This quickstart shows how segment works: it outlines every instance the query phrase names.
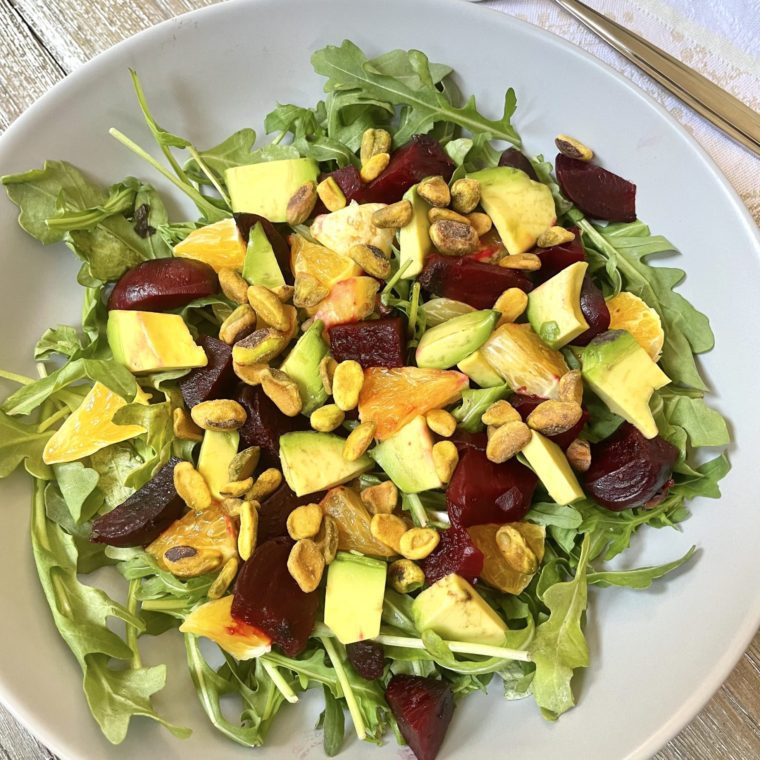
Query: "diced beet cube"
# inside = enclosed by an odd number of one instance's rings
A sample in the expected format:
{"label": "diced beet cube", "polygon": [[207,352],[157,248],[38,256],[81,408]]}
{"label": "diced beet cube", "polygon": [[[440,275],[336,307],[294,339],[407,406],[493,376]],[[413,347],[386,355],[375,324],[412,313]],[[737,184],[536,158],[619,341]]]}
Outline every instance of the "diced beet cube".
{"label": "diced beet cube", "polygon": [[259,221],[274,253],[282,274],[287,284],[293,284],[293,276],[290,266],[290,248],[286,240],[269,220],[262,216],[252,213],[235,213],[234,217],[242,238],[247,245],[249,239],[250,231]]}
{"label": "diced beet cube", "polygon": [[288,571],[287,562],[293,543],[289,537],[282,537],[259,544],[252,556],[243,565],[235,585],[231,612],[233,617],[257,628],[271,637],[274,644],[280,647],[287,656],[294,657],[304,650],[314,627],[321,596],[318,592],[304,593]]}
{"label": "diced beet cube", "polygon": [[558,154],[555,163],[557,179],[562,191],[581,211],[592,217],[614,222],[631,222],[636,220],[636,185],[609,171],[594,164]]}
{"label": "diced beet cube", "polygon": [[374,680],[379,678],[383,675],[384,669],[384,646],[376,641],[368,640],[347,644],[346,650],[349,661],[358,674],[363,678],[367,680]]}
{"label": "diced beet cube", "polygon": [[451,573],[455,573],[473,583],[479,576],[483,569],[484,555],[473,543],[467,531],[460,527],[451,527],[440,532],[440,541],[435,550],[420,563],[425,575],[426,583],[431,584]]}
{"label": "diced beet cube", "polygon": [[534,473],[515,459],[499,464],[491,462],[483,451],[469,447],[462,456],[455,470],[447,490],[448,513],[452,525],[463,528],[473,525],[519,521],[529,510],[538,479]]}
{"label": "diced beet cube", "polygon": [[167,464],[149,481],[124,502],[111,511],[93,520],[90,541],[121,547],[145,546],[154,540],[175,521],[180,518],[185,510],[185,505],[174,487],[174,469],[180,460],[172,457]]}
{"label": "diced beet cube", "polygon": [[[514,394],[509,401],[520,414],[524,421],[535,408],[546,400],[540,397],[526,394]],[[565,432],[554,436],[549,436],[550,439],[565,451],[575,439],[579,436],[589,417],[588,413],[584,408],[582,415],[578,423]]]}
{"label": "diced beet cube", "polygon": [[632,425],[625,422],[610,437],[591,446],[591,466],[584,476],[584,490],[600,505],[612,511],[619,511],[632,507],[642,506],[654,498],[668,482],[678,456],[677,448],[659,436],[649,440]]}
{"label": "diced beet cube", "polygon": [[454,697],[451,689],[445,681],[425,677],[400,674],[393,677],[386,688],[385,696],[402,734],[418,760],[435,760],[444,739],[454,711]]}
{"label": "diced beet cube", "polygon": [[427,258],[424,268],[418,279],[421,285],[428,293],[464,302],[478,309],[491,308],[500,295],[509,288],[518,288],[528,293],[533,286],[531,281],[521,272],[478,261],[468,257],[456,258],[433,254]]}
{"label": "diced beet cube", "polygon": [[245,409],[247,413],[246,423],[239,429],[241,447],[246,448],[254,445],[261,447],[261,460],[264,465],[279,467],[279,438],[286,433],[309,428],[309,419],[301,414],[291,417],[284,415],[266,395],[260,386],[250,386],[241,384],[238,388],[235,398]]}
{"label": "diced beet cube", "polygon": [[406,321],[401,316],[332,326],[328,331],[331,352],[336,361],[354,360],[360,363],[365,370],[371,367],[403,367],[406,363]]}
{"label": "diced beet cube", "polygon": [[572,345],[585,346],[596,336],[606,331],[609,327],[611,318],[609,310],[601,290],[595,285],[590,276],[586,275],[583,280],[580,298],[580,306],[584,317],[589,325],[589,329],[571,341]]}
{"label": "diced beet cube", "polygon": [[575,234],[575,239],[570,242],[544,249],[536,248],[533,252],[539,256],[541,263],[541,267],[535,274],[536,281],[539,285],[571,265],[586,259],[585,250],[582,243],[580,229],[572,227],[568,229]]}
{"label": "diced beet cube", "polygon": [[324,493],[312,493],[299,497],[291,489],[284,480],[279,488],[262,502],[258,512],[259,516],[258,527],[258,542],[262,543],[271,539],[288,535],[287,526],[287,520],[291,512],[297,507],[308,504],[321,502]]}
{"label": "diced beet cube", "polygon": [[518,149],[514,147],[510,147],[503,152],[499,161],[499,166],[506,166],[521,170],[527,174],[533,181],[539,181],[536,173],[528,158]]}
{"label": "diced beet cube", "polygon": [[452,435],[450,439],[456,446],[460,456],[467,450],[471,448],[481,451],[485,451],[487,446],[487,436],[486,432],[470,433],[457,427]]}
{"label": "diced beet cube", "polygon": [[[336,182],[345,196],[347,203],[354,201],[361,203],[367,202],[367,195],[366,190],[368,186],[361,178],[359,170],[352,164],[329,173],[322,174],[319,178],[320,182],[331,176]],[[320,198],[317,202],[311,216],[315,217],[320,214],[329,213],[329,211],[324,205]]]}
{"label": "diced beet cube", "polygon": [[179,387],[186,405],[189,409],[204,401],[227,397],[235,383],[236,377],[233,370],[231,346],[211,336],[200,336],[197,341],[203,348],[208,358],[208,363],[205,367],[195,368],[179,381]]}
{"label": "diced beet cube", "polygon": [[405,192],[416,183],[429,176],[440,175],[448,182],[456,167],[437,140],[429,135],[414,135],[410,141],[392,154],[388,167],[374,180],[366,186],[363,202],[393,203],[400,200]]}

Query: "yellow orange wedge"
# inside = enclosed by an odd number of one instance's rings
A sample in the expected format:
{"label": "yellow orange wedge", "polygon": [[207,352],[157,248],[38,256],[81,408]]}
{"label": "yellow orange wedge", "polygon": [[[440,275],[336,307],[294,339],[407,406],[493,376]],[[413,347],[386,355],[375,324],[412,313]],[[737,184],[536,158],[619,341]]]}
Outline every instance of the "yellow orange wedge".
{"label": "yellow orange wedge", "polygon": [[659,314],[645,303],[641,298],[631,292],[622,292],[606,301],[611,317],[609,329],[617,329],[629,332],[655,362],[659,359],[664,343],[664,334]]}
{"label": "yellow orange wedge", "polygon": [[337,283],[362,274],[362,269],[348,257],[337,253],[321,245],[310,242],[297,233],[291,237],[291,262],[294,274],[305,273],[311,275],[321,282],[326,288],[330,289]]}
{"label": "yellow orange wedge", "polygon": [[199,260],[209,265],[217,272],[223,268],[242,269],[246,253],[246,246],[240,234],[234,219],[230,218],[205,226],[193,231],[182,241],[173,248],[175,256]]}

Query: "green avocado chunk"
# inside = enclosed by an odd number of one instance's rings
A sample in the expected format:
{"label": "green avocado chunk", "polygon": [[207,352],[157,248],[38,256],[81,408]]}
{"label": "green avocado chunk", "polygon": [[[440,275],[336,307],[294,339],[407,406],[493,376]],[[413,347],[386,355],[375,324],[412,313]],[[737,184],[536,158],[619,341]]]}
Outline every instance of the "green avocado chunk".
{"label": "green avocado chunk", "polygon": [[458,363],[457,368],[466,375],[481,388],[489,388],[499,386],[503,384],[502,378],[488,362],[485,358],[480,350],[476,350]]}
{"label": "green avocado chunk", "polygon": [[583,378],[591,389],[601,398],[612,412],[619,415],[634,426],[647,438],[653,438],[659,433],[649,405],[650,400],[654,391],[670,383],[670,379],[666,375],[632,336],[624,330],[611,330],[596,336],[582,352],[581,357]]}
{"label": "green avocado chunk", "polygon": [[481,196],[481,206],[491,218],[509,254],[523,253],[534,247],[539,235],[556,223],[556,212],[553,197],[548,187],[541,183],[532,180],[523,171],[510,167],[494,167],[466,175],[480,182]]}
{"label": "green avocado chunk", "polygon": [[229,466],[238,451],[240,437],[238,431],[212,431],[206,430],[204,435],[200,450],[197,469],[205,479],[214,499],[224,499],[221,489],[230,481],[229,474]]}
{"label": "green avocado chunk", "polygon": [[323,385],[319,370],[319,366],[323,358],[327,355],[329,348],[322,336],[324,325],[320,320],[315,320],[309,328],[299,339],[282,364],[280,369],[297,383],[303,406],[302,411],[303,415],[309,415],[327,400],[327,394]]}
{"label": "green avocado chunk", "polygon": [[296,431],[280,436],[280,457],[283,475],[290,488],[299,496],[328,489],[346,482],[371,469],[373,465],[372,459],[365,455],[354,461],[349,461],[343,458],[344,439],[334,434],[311,431]]}
{"label": "green avocado chunk", "polygon": [[287,204],[299,187],[309,181],[316,181],[319,173],[318,163],[311,158],[299,158],[265,162],[229,168],[225,172],[225,179],[229,192],[233,212],[255,213],[266,218],[273,223],[287,222]]}
{"label": "green avocado chunk", "polygon": [[381,619],[386,581],[387,565],[384,561],[364,556],[343,552],[339,552],[328,568],[325,598],[324,621],[343,645],[374,638],[380,633]]}
{"label": "green avocado chunk", "polygon": [[555,443],[534,430],[530,442],[523,448],[522,452],[529,464],[543,484],[552,500],[561,505],[569,504],[584,497],[583,491],[562,449]]}
{"label": "green avocado chunk", "polygon": [[418,195],[415,184],[403,195],[403,199],[411,202],[413,213],[411,221],[399,230],[399,268],[405,267],[402,277],[406,279],[413,278],[420,274],[424,266],[425,259],[432,249],[432,244],[429,234],[429,222],[427,214],[430,206]]}
{"label": "green avocado chunk", "polygon": [[243,266],[242,276],[250,284],[256,284],[272,289],[286,284],[272,247],[261,223],[257,222],[250,232],[246,255]]}
{"label": "green avocado chunk", "polygon": [[441,369],[452,367],[482,346],[489,337],[501,316],[500,312],[493,310],[479,310],[450,319],[426,331],[421,338],[416,351],[416,362],[418,367]]}
{"label": "green avocado chunk", "polygon": [[446,640],[500,646],[504,646],[508,630],[505,623],[468,581],[454,573],[440,579],[418,595],[412,605],[412,614],[415,625],[420,633],[426,630],[431,630]]}

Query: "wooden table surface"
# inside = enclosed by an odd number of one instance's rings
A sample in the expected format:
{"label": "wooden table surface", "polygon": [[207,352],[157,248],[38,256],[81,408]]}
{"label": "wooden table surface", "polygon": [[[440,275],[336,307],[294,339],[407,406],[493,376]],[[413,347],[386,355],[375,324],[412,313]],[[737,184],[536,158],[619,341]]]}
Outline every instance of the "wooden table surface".
{"label": "wooden table surface", "polygon": [[[0,0],[0,132],[7,128],[15,118],[59,80],[103,50],[131,35],[163,20],[195,8],[213,4],[217,0],[98,0],[92,3],[81,0]],[[725,684],[692,723],[655,756],[656,760],[749,760],[760,757],[760,635],[759,633]],[[54,756],[34,739],[0,705],[0,760],[54,760]]]}

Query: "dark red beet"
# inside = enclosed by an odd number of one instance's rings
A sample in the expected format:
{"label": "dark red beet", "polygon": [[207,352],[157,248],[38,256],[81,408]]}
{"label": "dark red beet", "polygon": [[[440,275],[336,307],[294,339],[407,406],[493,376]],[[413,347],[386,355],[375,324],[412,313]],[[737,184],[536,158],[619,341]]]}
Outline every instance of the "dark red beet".
{"label": "dark red beet", "polygon": [[363,678],[367,680],[374,680],[381,677],[384,671],[384,650],[383,645],[377,642],[368,640],[347,644],[346,650],[349,661],[358,674]]}
{"label": "dark red beet", "polygon": [[440,174],[448,182],[456,166],[435,138],[429,135],[414,135],[410,141],[392,154],[388,167],[374,180],[365,187],[361,202],[393,203],[401,199],[406,190],[426,177]]}
{"label": "dark red beet", "polygon": [[302,415],[286,417],[263,392],[260,386],[254,387],[240,384],[235,399],[247,410],[247,421],[239,431],[242,448],[256,445],[261,447],[262,464],[279,467],[279,436],[292,431],[309,429],[309,419]]}
{"label": "dark red beet", "polygon": [[577,262],[584,261],[586,257],[579,228],[572,227],[568,229],[576,235],[575,239],[571,242],[543,249],[538,248],[533,251],[540,257],[541,267],[535,274],[536,282],[540,284],[549,279],[564,269]]}
{"label": "dark red beet", "polygon": [[264,217],[251,213],[235,213],[234,217],[242,238],[248,244],[250,231],[257,223],[261,223],[264,232],[272,248],[285,281],[289,284],[293,284],[293,277],[290,265],[290,249],[287,242],[271,222]]}
{"label": "dark red beet", "polygon": [[461,457],[447,490],[448,513],[452,525],[464,528],[472,525],[518,521],[529,511],[533,494],[537,483],[536,475],[528,468],[513,459],[501,464],[491,462],[483,451],[470,448]]}
{"label": "dark red beet", "polygon": [[358,361],[364,369],[371,367],[403,367],[406,363],[406,321],[402,316],[333,326],[328,331],[331,352],[336,361],[353,360]]}
{"label": "dark red beet", "polygon": [[425,677],[399,674],[393,677],[386,688],[386,700],[397,722],[401,733],[418,760],[434,760],[437,756],[444,739],[454,711],[454,698],[451,690],[445,681]]}
{"label": "dark red beet", "polygon": [[208,364],[204,367],[194,369],[179,381],[179,387],[186,405],[189,409],[204,401],[227,397],[236,380],[232,365],[231,347],[219,340],[210,336],[200,336],[197,341],[204,349],[208,358]]}
{"label": "dark red beet", "polygon": [[[512,405],[520,414],[524,421],[534,409],[546,399],[526,394],[515,394],[509,399]],[[564,450],[579,436],[589,417],[588,412],[584,409],[581,419],[577,424],[564,433],[548,437]]]}
{"label": "dark red beet", "polygon": [[215,295],[219,289],[218,277],[210,266],[200,261],[182,258],[163,258],[143,262],[129,270],[119,279],[112,291],[108,301],[108,310],[166,311],[183,307],[195,299]]}
{"label": "dark red beet", "polygon": [[431,584],[452,573],[456,573],[470,582],[474,582],[483,570],[484,557],[481,551],[473,544],[467,531],[458,527],[452,527],[440,532],[440,540],[436,549],[420,563],[427,583]]}
{"label": "dark red beet", "polygon": [[496,300],[505,290],[516,287],[529,293],[533,286],[530,280],[523,274],[517,271],[478,261],[468,257],[456,258],[432,254],[427,259],[419,278],[420,285],[429,293],[465,302],[477,309],[491,308]]}
{"label": "dark red beet", "polygon": [[314,626],[320,599],[319,592],[304,593],[287,570],[287,562],[293,543],[290,538],[283,537],[271,540],[259,545],[252,556],[243,565],[235,585],[231,613],[233,617],[255,627],[269,635],[287,656],[294,657],[304,650]]}
{"label": "dark red beet", "polygon": [[609,171],[591,163],[571,158],[558,153],[555,164],[557,179],[563,193],[582,211],[589,216],[614,222],[631,222],[636,220],[636,185]]}
{"label": "dark red beet", "polygon": [[591,447],[591,466],[584,476],[584,490],[600,505],[614,511],[642,505],[653,499],[668,481],[678,456],[678,449],[659,436],[648,440],[631,424],[623,423],[613,435]]}
{"label": "dark red beet", "polygon": [[95,519],[92,525],[90,541],[121,547],[145,546],[154,540],[176,520],[181,517],[185,509],[184,503],[175,490],[173,479],[174,469],[180,460],[172,457],[167,464],[147,483],[124,502],[108,513]]}
{"label": "dark red beet", "polygon": [[460,458],[465,451],[471,448],[481,451],[485,451],[487,444],[487,435],[485,432],[471,433],[460,428],[456,428],[450,439],[454,443],[457,448]]}
{"label": "dark red beet", "polygon": [[610,313],[601,290],[594,284],[590,276],[586,275],[583,281],[580,297],[580,304],[583,315],[589,325],[589,329],[571,341],[573,345],[585,346],[597,335],[608,330],[610,323]]}
{"label": "dark red beet", "polygon": [[323,497],[323,493],[312,493],[299,497],[290,489],[284,480],[278,489],[261,503],[259,510],[258,534],[257,538],[260,543],[279,537],[287,536],[287,518],[296,507],[312,503],[320,503]]}
{"label": "dark red beet", "polygon": [[499,166],[507,166],[518,169],[526,173],[529,177],[535,181],[539,181],[535,171],[528,158],[520,151],[514,147],[510,147],[503,152],[499,161]]}

